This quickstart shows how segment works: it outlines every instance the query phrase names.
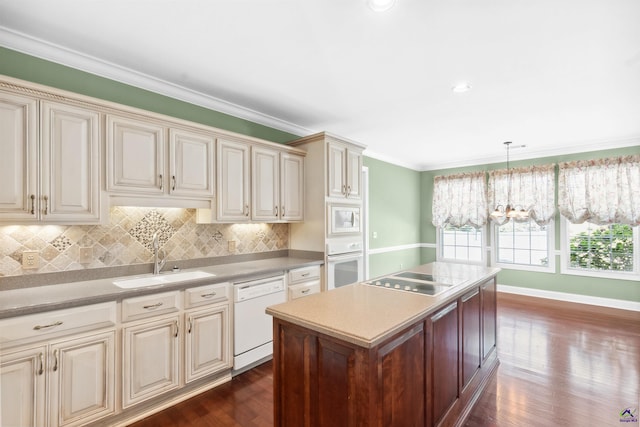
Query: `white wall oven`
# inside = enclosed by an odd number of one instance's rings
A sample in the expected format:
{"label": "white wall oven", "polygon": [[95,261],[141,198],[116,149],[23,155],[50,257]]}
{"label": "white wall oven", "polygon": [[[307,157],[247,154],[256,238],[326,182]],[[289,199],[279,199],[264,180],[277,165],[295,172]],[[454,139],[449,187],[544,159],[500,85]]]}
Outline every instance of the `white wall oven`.
{"label": "white wall oven", "polygon": [[357,236],[352,239],[328,240],[327,245],[327,289],[329,290],[364,280],[364,259],[361,236]]}
{"label": "white wall oven", "polygon": [[331,236],[336,236],[361,233],[361,205],[328,204],[328,213],[327,217],[329,222],[328,227],[328,234]]}

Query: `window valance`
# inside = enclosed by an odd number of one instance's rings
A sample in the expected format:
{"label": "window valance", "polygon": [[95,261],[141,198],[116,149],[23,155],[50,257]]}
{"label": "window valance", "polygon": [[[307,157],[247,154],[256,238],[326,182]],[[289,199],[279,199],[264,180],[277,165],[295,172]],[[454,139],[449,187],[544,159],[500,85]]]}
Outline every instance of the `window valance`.
{"label": "window valance", "polygon": [[634,226],[640,224],[640,155],[634,155],[621,157],[595,160],[566,162],[559,165],[558,185],[559,189],[559,209],[561,214],[573,223],[581,223],[587,221],[597,224],[623,223]]}
{"label": "window valance", "polygon": [[449,224],[456,227],[470,225],[479,228],[487,223],[486,178],[485,172],[477,172],[443,176],[435,176],[434,181],[434,189],[432,209],[432,222],[434,226],[439,227]]}
{"label": "window valance", "polygon": [[[488,185],[488,206],[493,209],[498,206],[505,208],[508,204],[518,209],[523,209],[528,212],[530,217],[539,225],[546,225],[553,219],[555,211],[555,164],[533,166],[490,171]],[[503,216],[499,218],[491,217],[492,221],[501,224],[508,222],[510,218]]]}

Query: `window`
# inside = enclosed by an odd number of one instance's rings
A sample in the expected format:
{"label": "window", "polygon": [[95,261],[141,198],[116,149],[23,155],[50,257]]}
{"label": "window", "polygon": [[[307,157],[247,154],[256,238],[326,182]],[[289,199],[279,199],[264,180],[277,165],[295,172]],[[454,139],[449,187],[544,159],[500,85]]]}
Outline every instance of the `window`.
{"label": "window", "polygon": [[477,229],[469,225],[457,227],[447,224],[439,228],[438,239],[437,245],[439,249],[438,254],[438,260],[458,261],[483,264],[485,259],[484,239],[484,228]]}
{"label": "window", "polygon": [[555,272],[554,241],[554,232],[553,221],[546,225],[539,225],[533,220],[522,222],[513,220],[500,225],[494,225],[494,252],[493,263],[503,268]]}
{"label": "window", "polygon": [[570,274],[580,274],[601,277],[636,280],[640,271],[640,234],[638,226],[634,227],[624,224],[597,225],[592,223],[573,224],[565,219],[563,234],[563,273]]}

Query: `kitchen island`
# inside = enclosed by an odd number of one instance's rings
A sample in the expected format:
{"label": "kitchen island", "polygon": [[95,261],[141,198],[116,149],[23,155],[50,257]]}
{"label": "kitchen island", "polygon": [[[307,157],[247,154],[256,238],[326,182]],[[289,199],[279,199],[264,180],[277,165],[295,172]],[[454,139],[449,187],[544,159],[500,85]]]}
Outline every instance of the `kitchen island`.
{"label": "kitchen island", "polygon": [[444,426],[461,424],[480,395],[498,364],[496,348],[496,275],[500,269],[460,264],[436,262],[411,269],[414,273],[431,275],[436,283],[447,282],[451,285],[432,296],[385,286],[387,278],[350,285],[302,299],[270,307],[266,310],[274,319],[274,398],[275,426]]}

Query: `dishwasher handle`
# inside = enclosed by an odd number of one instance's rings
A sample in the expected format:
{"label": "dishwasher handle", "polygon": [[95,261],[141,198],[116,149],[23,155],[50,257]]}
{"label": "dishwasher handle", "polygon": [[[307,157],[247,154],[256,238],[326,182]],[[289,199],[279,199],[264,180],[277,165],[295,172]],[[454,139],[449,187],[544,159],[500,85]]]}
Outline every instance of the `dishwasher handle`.
{"label": "dishwasher handle", "polygon": [[234,284],[234,302],[240,302],[266,295],[267,295],[279,292],[284,292],[285,287],[284,284],[284,276],[278,276],[278,277]]}

